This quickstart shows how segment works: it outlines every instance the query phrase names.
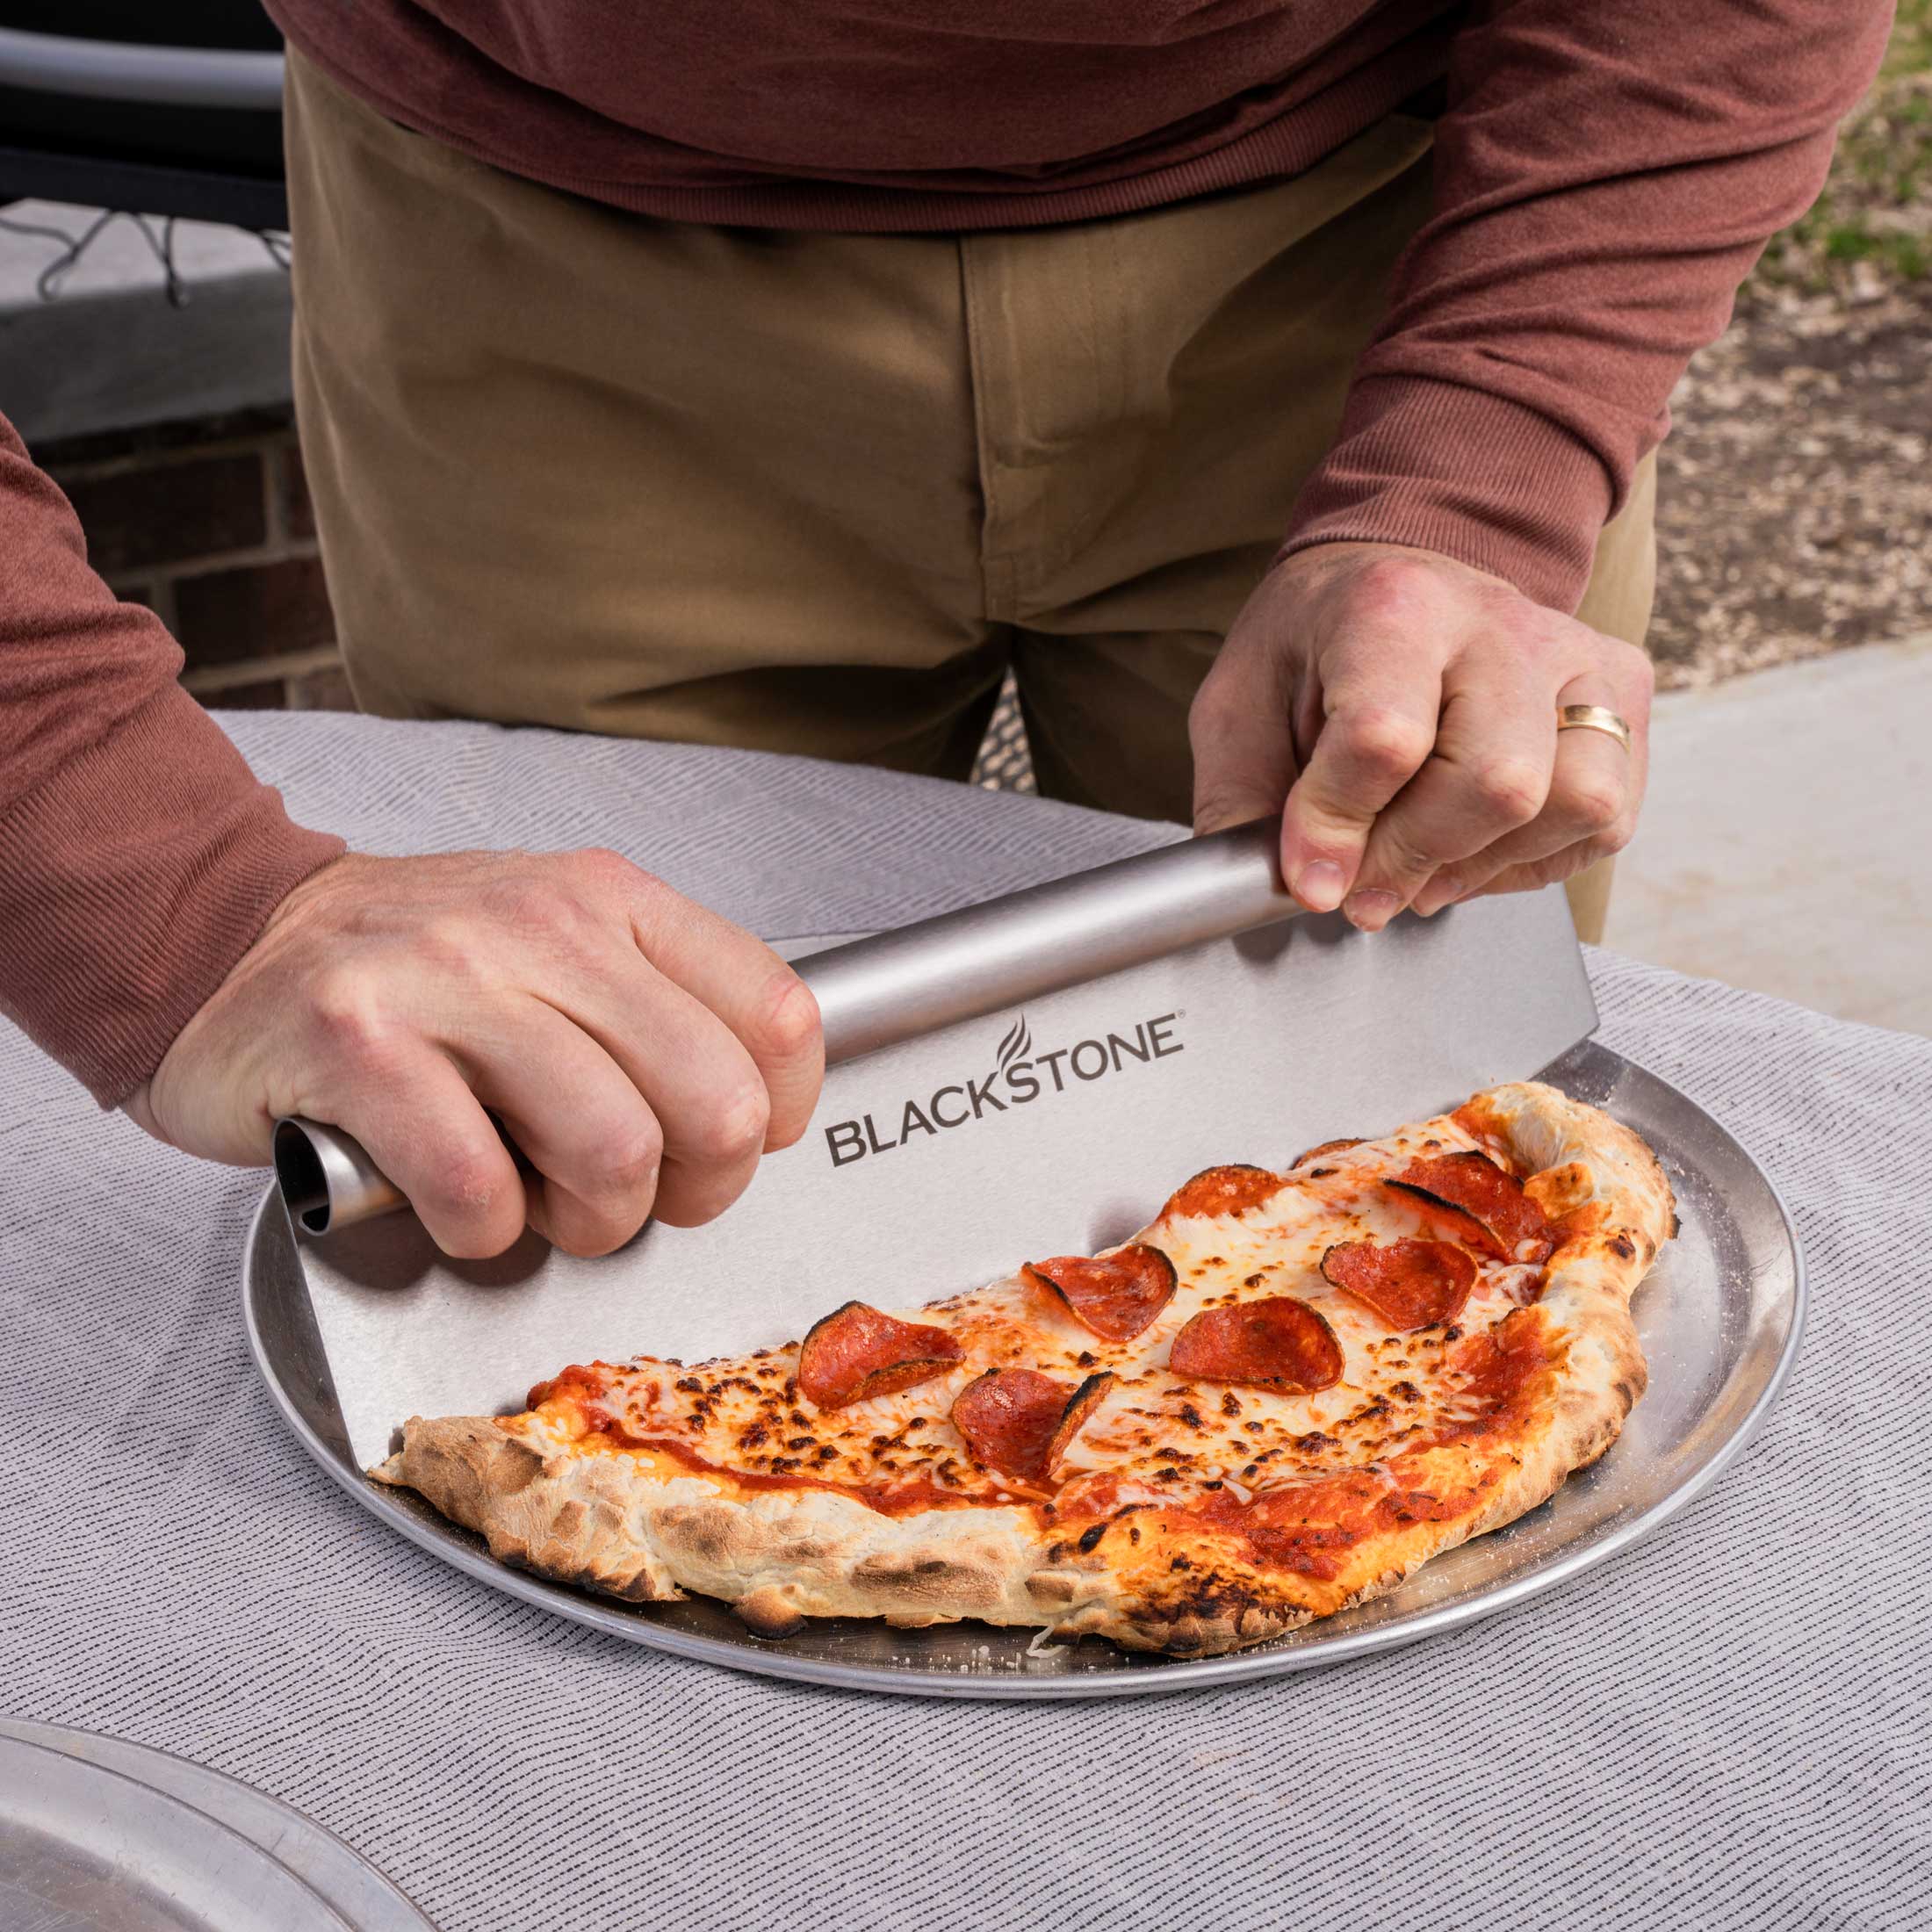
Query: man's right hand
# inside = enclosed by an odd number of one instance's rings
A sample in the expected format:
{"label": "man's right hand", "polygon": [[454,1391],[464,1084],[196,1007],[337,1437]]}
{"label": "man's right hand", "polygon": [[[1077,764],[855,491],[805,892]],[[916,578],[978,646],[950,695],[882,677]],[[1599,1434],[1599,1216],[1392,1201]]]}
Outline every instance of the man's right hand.
{"label": "man's right hand", "polygon": [[[515,1243],[527,1222],[568,1252],[592,1256],[617,1248],[649,1217],[691,1226],[716,1216],[744,1190],[762,1152],[791,1144],[806,1129],[823,1073],[818,1007],[808,987],[763,943],[607,850],[552,854],[467,853],[417,858],[342,857],[293,890],[125,1109],[149,1134],[195,1155],[242,1165],[266,1162],[274,1119],[299,1113],[350,1132],[410,1200],[436,1243],[452,1256],[492,1256]],[[537,1171],[521,1175],[484,1109],[498,1114]]]}

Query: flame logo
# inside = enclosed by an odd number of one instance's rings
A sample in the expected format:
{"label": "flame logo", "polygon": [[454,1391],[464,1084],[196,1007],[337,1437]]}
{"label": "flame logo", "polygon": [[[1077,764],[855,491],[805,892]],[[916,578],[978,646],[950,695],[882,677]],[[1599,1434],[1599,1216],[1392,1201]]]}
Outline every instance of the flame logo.
{"label": "flame logo", "polygon": [[1031,1039],[1024,1013],[1003,1037],[997,1051],[997,1071],[1003,1071],[1015,1061],[1028,1055],[1031,1050]]}

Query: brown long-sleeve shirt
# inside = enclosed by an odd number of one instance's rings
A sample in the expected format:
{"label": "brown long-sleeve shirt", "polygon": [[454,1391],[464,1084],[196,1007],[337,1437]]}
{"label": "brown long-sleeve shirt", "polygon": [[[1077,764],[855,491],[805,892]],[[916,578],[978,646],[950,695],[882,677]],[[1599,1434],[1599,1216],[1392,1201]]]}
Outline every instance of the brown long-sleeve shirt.
{"label": "brown long-sleeve shirt", "polygon": [[[1381,329],[1359,366],[1336,443],[1294,508],[1287,547],[1352,537],[1422,545],[1494,571],[1560,609],[1581,595],[1596,534],[1667,424],[1666,397],[1690,353],[1721,330],[1734,290],[1768,235],[1806,207],[1823,179],[1835,129],[1875,69],[1891,13],[1876,0],[668,0],[621,8],[588,0],[270,0],[290,39],[342,84],[400,122],[520,175],[658,218],[807,228],[941,231],[1089,219],[1295,173],[1434,82],[1448,83],[1437,137],[1436,213],[1402,263]],[[116,604],[85,567],[71,515],[0,422],[0,1006],[110,1101],[137,1085],[292,884],[339,847],[295,826],[172,681],[179,656],[150,615]]]}
{"label": "brown long-sleeve shirt", "polygon": [[82,532],[70,508],[0,417],[0,1008],[110,1105],[135,1089],[296,883],[343,848],[342,840],[292,825],[275,790],[256,782],[227,736],[176,681],[183,656],[161,622],[145,608],[119,602],[86,564]]}

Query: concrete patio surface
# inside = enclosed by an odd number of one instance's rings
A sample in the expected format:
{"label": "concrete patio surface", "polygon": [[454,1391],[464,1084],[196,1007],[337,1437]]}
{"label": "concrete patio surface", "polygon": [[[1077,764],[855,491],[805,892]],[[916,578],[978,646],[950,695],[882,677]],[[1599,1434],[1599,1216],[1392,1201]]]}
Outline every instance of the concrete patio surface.
{"label": "concrete patio surface", "polygon": [[1871,645],[1657,700],[1649,792],[1640,831],[1619,862],[1605,938],[1610,948],[1672,968],[1788,998],[1837,1016],[1932,1035],[1932,635],[1898,644]]}

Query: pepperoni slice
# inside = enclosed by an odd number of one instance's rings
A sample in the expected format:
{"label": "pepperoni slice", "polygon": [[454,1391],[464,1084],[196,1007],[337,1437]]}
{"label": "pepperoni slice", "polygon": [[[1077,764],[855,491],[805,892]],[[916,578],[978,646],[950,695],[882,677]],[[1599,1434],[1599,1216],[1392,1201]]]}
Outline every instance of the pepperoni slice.
{"label": "pepperoni slice", "polygon": [[1482,1223],[1457,1205],[1417,1185],[1392,1179],[1385,1184],[1410,1198],[1422,1208],[1425,1220],[1442,1233],[1466,1244],[1490,1258],[1505,1261],[1510,1258],[1503,1244]]}
{"label": "pepperoni slice", "polygon": [[1102,1371],[1086,1377],[1067,1402],[1047,1452],[1048,1469],[1056,1481],[1060,1477],[1063,1460],[1071,1445],[1117,1380],[1113,1372]]}
{"label": "pepperoni slice", "polygon": [[1286,1394],[1312,1393],[1330,1387],[1342,1377],[1343,1351],[1328,1322],[1309,1304],[1294,1297],[1278,1296],[1203,1310],[1186,1323],[1173,1343],[1170,1369],[1179,1377],[1252,1386]]}
{"label": "pepperoni slice", "polygon": [[1136,1243],[1101,1258],[1063,1257],[1026,1265],[1024,1272],[1055,1293],[1083,1326],[1103,1339],[1121,1343],[1142,1334],[1157,1316],[1175,1292],[1176,1274],[1171,1260],[1157,1248]]}
{"label": "pepperoni slice", "polygon": [[1481,1229],[1484,1239],[1478,1244],[1503,1260],[1539,1264],[1546,1260],[1555,1246],[1555,1229],[1517,1181],[1480,1151],[1470,1150],[1433,1158],[1415,1160],[1388,1184],[1441,1208],[1453,1209]]}
{"label": "pepperoni slice", "polygon": [[1291,1164],[1291,1171],[1326,1156],[1336,1154],[1365,1143],[1361,1137],[1344,1138],[1328,1141],[1308,1149],[1296,1157]]}
{"label": "pepperoni slice", "polygon": [[987,1469],[1031,1485],[1045,1485],[1049,1481],[1049,1451],[1071,1402],[1067,1385],[1030,1369],[998,1367],[988,1370],[961,1390],[951,1409],[951,1419],[976,1461]]}
{"label": "pepperoni slice", "polygon": [[1265,1168],[1241,1164],[1230,1164],[1207,1168],[1186,1182],[1167,1201],[1159,1218],[1204,1216],[1240,1213],[1259,1204],[1280,1190],[1284,1178]]}
{"label": "pepperoni slice", "polygon": [[1385,1246],[1365,1241],[1331,1245],[1322,1258],[1321,1271],[1325,1279],[1369,1307],[1395,1330],[1407,1330],[1452,1322],[1466,1304],[1476,1280],[1476,1264],[1464,1250],[1448,1243],[1404,1238]]}
{"label": "pepperoni slice", "polygon": [[854,1300],[814,1324],[801,1346],[797,1378],[799,1391],[821,1409],[836,1409],[861,1401],[902,1392],[941,1373],[963,1358],[961,1345],[945,1328],[907,1323]]}

